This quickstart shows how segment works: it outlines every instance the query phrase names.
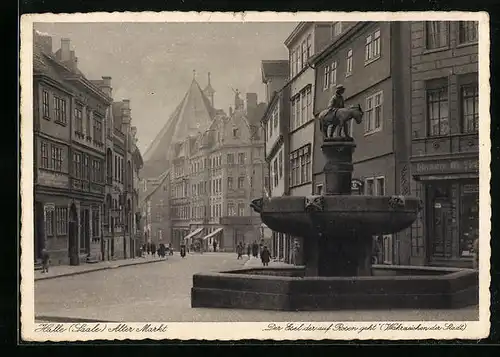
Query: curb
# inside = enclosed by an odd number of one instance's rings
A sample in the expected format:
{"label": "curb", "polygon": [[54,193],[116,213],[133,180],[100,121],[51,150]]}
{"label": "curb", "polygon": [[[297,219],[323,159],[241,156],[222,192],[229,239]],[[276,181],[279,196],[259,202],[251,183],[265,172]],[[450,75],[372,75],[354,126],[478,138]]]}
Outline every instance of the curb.
{"label": "curb", "polygon": [[149,264],[166,261],[168,260],[154,260],[156,261],[151,261],[137,262],[129,264],[123,264],[104,267],[86,270],[74,272],[51,276],[43,277],[39,277],[34,279],[35,281],[44,280],[56,279],[57,278],[71,276],[79,275],[88,273],[100,271],[114,269],[118,268],[138,265]]}

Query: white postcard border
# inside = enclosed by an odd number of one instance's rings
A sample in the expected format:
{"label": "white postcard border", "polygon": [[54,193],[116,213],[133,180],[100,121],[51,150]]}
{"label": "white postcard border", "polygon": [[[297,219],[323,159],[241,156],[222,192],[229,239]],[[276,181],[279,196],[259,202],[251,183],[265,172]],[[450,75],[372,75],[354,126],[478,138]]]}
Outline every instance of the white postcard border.
{"label": "white postcard border", "polygon": [[[480,339],[488,336],[490,327],[490,226],[491,211],[490,184],[490,121],[482,120],[479,125],[480,147],[480,210],[479,214],[481,259],[479,263],[480,290],[479,321],[444,321],[332,322],[289,322],[295,325],[314,326],[324,330],[310,331],[286,331],[287,322],[241,322],[219,323],[205,322],[187,323],[151,322],[149,328],[157,328],[158,332],[140,332],[147,323],[122,323],[122,332],[112,332],[120,323],[87,324],[94,327],[98,332],[74,332],[79,328],[74,324],[51,324],[65,331],[43,332],[43,324],[35,324],[34,298],[33,239],[34,235],[33,212],[33,105],[32,101],[33,85],[32,40],[34,22],[211,22],[328,21],[390,21],[463,20],[479,21],[479,118],[489,118],[490,98],[490,60],[489,15],[484,12],[330,12],[309,12],[287,13],[265,12],[228,13],[214,12],[163,12],[115,13],[46,14],[25,14],[21,19],[20,81],[21,85],[21,100],[20,105],[21,175],[20,180],[22,209],[21,216],[21,331],[22,339],[28,341],[72,341],[136,339],[227,340],[250,339],[305,340],[340,339],[344,340],[365,339],[403,340],[408,339]],[[383,331],[385,325],[398,323],[412,329]],[[268,330],[273,323],[283,329]],[[334,331],[340,328],[340,324],[352,330]],[[373,324],[377,326],[373,329],[359,331]],[[124,332],[129,327],[131,332]]]}

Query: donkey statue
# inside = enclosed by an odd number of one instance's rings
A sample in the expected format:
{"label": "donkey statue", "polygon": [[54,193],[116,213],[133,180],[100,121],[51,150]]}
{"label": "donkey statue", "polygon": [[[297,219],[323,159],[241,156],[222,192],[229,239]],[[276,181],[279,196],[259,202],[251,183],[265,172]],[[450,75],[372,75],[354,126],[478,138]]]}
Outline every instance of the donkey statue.
{"label": "donkey statue", "polygon": [[336,108],[332,109],[328,108],[319,113],[317,117],[320,121],[320,129],[323,133],[324,138],[332,138],[336,128],[338,128],[337,137],[342,137],[351,138],[348,133],[347,126],[350,120],[354,119],[357,124],[362,123],[363,112],[362,107],[358,104],[345,108]]}

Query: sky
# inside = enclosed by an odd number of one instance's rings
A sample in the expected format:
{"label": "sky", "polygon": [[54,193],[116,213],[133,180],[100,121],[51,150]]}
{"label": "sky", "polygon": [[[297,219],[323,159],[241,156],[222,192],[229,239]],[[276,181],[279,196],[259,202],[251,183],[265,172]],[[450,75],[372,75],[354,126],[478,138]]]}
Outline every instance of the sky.
{"label": "sky", "polygon": [[211,83],[216,92],[214,101],[215,107],[228,111],[234,100],[233,88],[239,90],[245,99],[245,93],[257,92],[259,101],[265,101],[265,89],[261,79],[261,60],[288,59],[288,53],[284,42],[297,24],[292,22],[256,23],[208,23],[34,23],[35,30],[53,36],[53,52],[60,48],[60,39],[66,37],[71,39],[71,48],[78,58],[78,66],[88,79],[99,79],[103,76],[112,76],[113,100],[129,99],[132,111],[132,125],[137,127],[138,146],[143,154],[184,96],[192,80],[194,69],[197,81],[203,89],[207,83],[207,73],[211,71]]}

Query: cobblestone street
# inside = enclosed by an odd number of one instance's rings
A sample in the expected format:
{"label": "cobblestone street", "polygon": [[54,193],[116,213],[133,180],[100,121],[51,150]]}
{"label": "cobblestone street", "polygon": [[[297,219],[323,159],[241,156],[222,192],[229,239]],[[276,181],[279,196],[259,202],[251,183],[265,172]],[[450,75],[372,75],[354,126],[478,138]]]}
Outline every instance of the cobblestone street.
{"label": "cobblestone street", "polygon": [[37,322],[48,321],[66,322],[74,319],[118,322],[122,321],[133,322],[149,321],[160,322],[204,322],[289,321],[361,321],[384,320],[476,320],[478,316],[478,308],[470,308],[454,310],[419,310],[361,311],[294,312],[190,308],[190,290],[192,286],[192,274],[205,271],[219,271],[241,267],[248,259],[236,260],[235,254],[225,253],[206,253],[202,255],[192,253],[184,259],[176,255],[163,262],[131,266],[45,280],[35,281],[35,312]]}

